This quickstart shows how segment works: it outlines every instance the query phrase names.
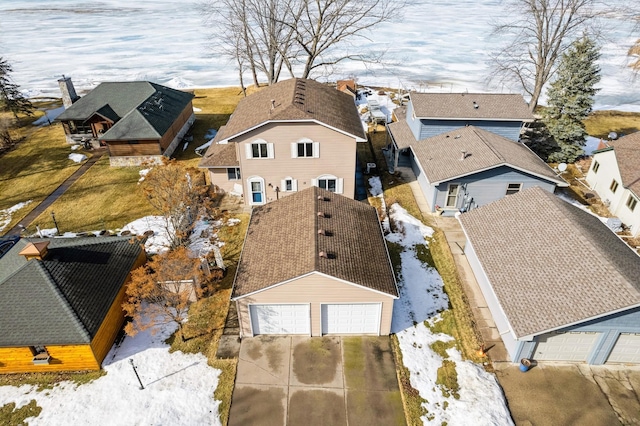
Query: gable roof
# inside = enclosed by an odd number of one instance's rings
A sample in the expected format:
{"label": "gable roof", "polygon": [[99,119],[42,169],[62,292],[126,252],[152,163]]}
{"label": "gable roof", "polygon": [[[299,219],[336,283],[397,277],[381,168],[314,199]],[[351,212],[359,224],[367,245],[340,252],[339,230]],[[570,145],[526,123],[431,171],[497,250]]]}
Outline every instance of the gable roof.
{"label": "gable roof", "polygon": [[410,92],[410,98],[416,118],[432,118],[458,120],[456,119],[523,121],[528,122],[533,121],[534,118],[522,96],[518,94],[499,94],[491,93],[487,94],[471,93],[426,93]]}
{"label": "gable roof", "polygon": [[[370,205],[315,187],[311,187],[292,195],[253,209],[240,261],[234,283],[232,299],[238,298],[315,271],[373,290],[397,297],[398,293],[376,209]],[[321,251],[328,253],[329,258],[319,257]],[[319,235],[318,230],[324,230],[331,235]],[[319,217],[317,212],[324,212],[326,217]]]}
{"label": "gable roof", "polygon": [[236,144],[232,143],[217,143],[221,140],[219,136],[224,130],[225,126],[222,126],[214,138],[212,139],[211,144],[200,161],[198,167],[210,167],[214,168],[218,167],[238,167],[240,164],[237,155],[236,148]]}
{"label": "gable roof", "polygon": [[162,137],[193,99],[194,95],[150,82],[143,81],[135,82],[106,82],[99,85],[72,105],[57,117],[57,121],[78,120],[87,120],[95,114],[99,114],[115,123],[110,129],[101,136],[99,140],[146,139],[157,139]]}
{"label": "gable roof", "polygon": [[535,186],[461,215],[459,219],[468,238],[517,337],[531,336],[640,305],[640,257],[595,216]]}
{"label": "gable roof", "polygon": [[[431,184],[437,184],[455,178],[502,166],[506,166],[526,172],[561,186],[569,186],[554,173],[552,169],[525,145],[511,140],[496,134],[474,126],[468,126],[425,139],[410,145],[428,179]],[[461,159],[463,150],[466,158]]]}
{"label": "gable roof", "polygon": [[142,249],[138,243],[131,244],[128,237],[102,237],[98,238],[75,238],[71,239],[31,240],[36,244],[49,240],[48,255],[42,260],[27,260],[18,253],[30,243],[23,239],[19,240],[9,252],[0,259],[0,342],[0,346],[24,346],[60,344],[89,344],[102,323]]}
{"label": "gable roof", "polygon": [[218,140],[228,140],[259,126],[272,121],[315,121],[359,139],[366,139],[362,123],[352,97],[329,86],[309,79],[301,79],[297,78],[282,81],[261,90],[241,100],[224,128],[219,131],[220,136]]}
{"label": "gable roof", "polygon": [[640,131],[624,136],[615,141],[609,142],[609,146],[594,152],[595,154],[613,149],[615,155],[623,186],[629,189],[638,197],[640,197]]}

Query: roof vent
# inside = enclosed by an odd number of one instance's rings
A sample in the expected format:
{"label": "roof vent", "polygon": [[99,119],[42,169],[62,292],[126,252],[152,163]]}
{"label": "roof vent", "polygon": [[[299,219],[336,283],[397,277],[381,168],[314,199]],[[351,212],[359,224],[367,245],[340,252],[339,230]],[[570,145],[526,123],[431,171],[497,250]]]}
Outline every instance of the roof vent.
{"label": "roof vent", "polygon": [[461,157],[460,159],[461,161],[465,159],[467,155],[467,152],[463,150],[461,152]]}
{"label": "roof vent", "polygon": [[461,135],[457,135],[453,138],[456,139],[462,138],[461,137]]}
{"label": "roof vent", "polygon": [[276,106],[276,102],[275,99],[271,99],[271,108],[270,108],[272,112],[274,110]]}
{"label": "roof vent", "polygon": [[18,254],[24,256],[28,260],[34,259],[43,260],[46,256],[48,252],[48,248],[49,242],[47,241],[40,242],[32,243],[31,242],[26,245]]}
{"label": "roof vent", "polygon": [[323,229],[319,229],[318,231],[318,235],[325,235],[326,237],[326,231]]}
{"label": "roof vent", "polygon": [[328,258],[328,256],[327,252],[323,251],[320,251],[319,253],[319,257],[324,258]]}
{"label": "roof vent", "polygon": [[330,216],[330,215],[324,212],[318,212],[317,215],[318,217],[325,218],[329,218]]}
{"label": "roof vent", "polygon": [[321,195],[320,195],[316,198],[320,201],[329,201],[329,198],[325,197]]}
{"label": "roof vent", "polygon": [[478,109],[479,108],[479,104],[478,104],[474,101],[473,100],[473,105],[474,109]]}

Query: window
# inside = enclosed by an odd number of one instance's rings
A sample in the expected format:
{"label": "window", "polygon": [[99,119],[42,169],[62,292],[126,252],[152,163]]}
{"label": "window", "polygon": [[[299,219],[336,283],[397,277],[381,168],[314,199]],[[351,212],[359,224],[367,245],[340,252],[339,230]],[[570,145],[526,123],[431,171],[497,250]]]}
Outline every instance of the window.
{"label": "window", "polygon": [[336,192],[337,182],[337,180],[332,178],[329,178],[325,179],[319,179],[318,182],[318,187],[322,188],[331,192]]}
{"label": "window", "polygon": [[274,158],[274,150],[273,143],[268,143],[265,141],[260,139],[251,143],[247,143],[245,146],[247,159],[255,159],[270,158]]}
{"label": "window", "polygon": [[227,168],[228,181],[229,180],[240,180],[241,178],[240,172],[240,168]]}
{"label": "window", "polygon": [[291,144],[291,158],[319,158],[319,142],[314,142],[307,138],[305,138]]}
{"label": "window", "polygon": [[312,183],[313,185],[331,192],[342,194],[343,192],[343,179],[332,175],[323,175],[315,179],[313,179]]}
{"label": "window", "polygon": [[629,209],[630,211],[634,211],[635,208],[637,204],[637,200],[632,196],[634,195],[629,195],[626,205]]}
{"label": "window", "polygon": [[297,190],[297,180],[290,177],[287,177],[281,181],[281,185],[280,187],[283,192],[296,192]]}
{"label": "window", "polygon": [[306,143],[297,143],[297,151],[298,157],[313,157],[313,143],[309,142],[304,142]]}
{"label": "window", "polygon": [[449,184],[448,190],[447,193],[446,202],[445,206],[455,208],[457,204],[457,201],[460,184]]}
{"label": "window", "polygon": [[617,181],[614,179],[611,184],[609,188],[613,194],[614,193],[617,191],[618,187],[619,186]]}
{"label": "window", "polygon": [[594,161],[593,164],[592,169],[594,173],[597,173],[599,169],[600,165],[598,161]]}
{"label": "window", "polygon": [[522,187],[522,183],[511,183],[507,185],[506,195],[509,195],[514,194],[520,191]]}

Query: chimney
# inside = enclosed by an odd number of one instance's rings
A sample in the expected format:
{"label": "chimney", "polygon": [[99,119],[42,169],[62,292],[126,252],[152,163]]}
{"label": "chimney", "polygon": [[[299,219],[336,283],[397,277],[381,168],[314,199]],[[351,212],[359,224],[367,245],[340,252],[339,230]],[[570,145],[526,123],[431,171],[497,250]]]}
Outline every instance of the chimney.
{"label": "chimney", "polygon": [[23,256],[28,260],[35,259],[39,260],[43,260],[46,256],[48,252],[48,248],[49,242],[47,241],[41,241],[43,242],[29,243],[18,253]]}
{"label": "chimney", "polygon": [[65,109],[69,108],[70,106],[80,98],[76,93],[75,89],[70,77],[66,77],[63,75],[61,79],[57,80],[62,94],[62,98],[63,104]]}
{"label": "chimney", "polygon": [[460,159],[461,161],[465,159],[467,155],[467,152],[463,150],[461,152],[461,157]]}

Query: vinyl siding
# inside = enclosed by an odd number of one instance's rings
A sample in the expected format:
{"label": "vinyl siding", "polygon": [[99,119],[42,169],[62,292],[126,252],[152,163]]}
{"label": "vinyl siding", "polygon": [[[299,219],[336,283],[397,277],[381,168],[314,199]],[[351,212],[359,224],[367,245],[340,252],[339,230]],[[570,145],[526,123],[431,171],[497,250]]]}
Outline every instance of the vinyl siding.
{"label": "vinyl siding", "polygon": [[33,357],[31,350],[27,347],[0,348],[0,373],[46,372],[57,371],[92,370],[96,370],[100,369],[100,364],[96,359],[90,345],[64,345],[63,346],[47,345],[46,348],[51,358],[49,364],[39,365],[34,365],[32,361]]}
{"label": "vinyl siding", "polygon": [[342,282],[320,274],[315,273],[278,286],[267,289],[261,292],[238,299],[238,312],[241,329],[241,336],[246,337],[252,336],[248,304],[264,304],[311,303],[311,330],[312,336],[321,336],[321,303],[368,303],[375,302],[382,303],[382,308],[380,330],[380,335],[388,335],[390,330],[394,298],[389,296]]}
{"label": "vinyl siding", "polygon": [[522,121],[504,121],[482,120],[452,120],[420,119],[420,130],[418,140],[421,140],[441,134],[450,132],[465,126],[472,125],[483,129],[515,141],[519,141]]}
{"label": "vinyl siding", "polygon": [[229,180],[227,173],[227,168],[208,168],[209,174],[210,183],[216,186],[220,189],[225,192],[229,192],[234,191],[234,185],[237,184],[243,187],[244,183],[244,179],[234,180]]}

